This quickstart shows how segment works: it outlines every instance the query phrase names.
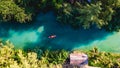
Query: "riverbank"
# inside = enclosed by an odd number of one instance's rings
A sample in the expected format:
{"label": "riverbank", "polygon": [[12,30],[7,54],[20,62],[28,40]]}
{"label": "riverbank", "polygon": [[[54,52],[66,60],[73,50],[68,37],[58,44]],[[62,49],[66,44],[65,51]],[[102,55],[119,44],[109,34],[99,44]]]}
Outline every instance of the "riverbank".
{"label": "riverbank", "polygon": [[[65,50],[58,50],[52,51],[48,50],[42,51],[42,49],[35,49],[31,51],[30,49],[30,51],[26,51],[19,49],[14,49],[14,48],[13,44],[8,41],[3,44],[4,43],[0,43],[0,67],[3,68],[7,68],[5,67],[12,68],[14,67],[19,68],[23,67],[26,68],[48,68],[46,67],[53,68],[62,68],[62,64],[64,63],[68,56],[69,56],[70,52]],[[120,54],[112,53],[102,52],[98,52],[100,51],[96,48],[91,49],[93,50],[85,51],[81,51],[79,52],[83,52],[87,54],[89,59],[88,60],[89,62],[87,63],[91,66],[94,66],[104,68],[118,68],[120,67],[120,63],[119,58],[120,60]]]}

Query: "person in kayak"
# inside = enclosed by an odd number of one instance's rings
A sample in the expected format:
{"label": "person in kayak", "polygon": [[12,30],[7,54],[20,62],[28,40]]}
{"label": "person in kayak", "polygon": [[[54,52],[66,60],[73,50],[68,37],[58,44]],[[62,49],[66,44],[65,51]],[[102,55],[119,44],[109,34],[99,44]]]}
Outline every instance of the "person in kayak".
{"label": "person in kayak", "polygon": [[56,38],[56,35],[51,35],[49,36],[47,37],[51,39]]}

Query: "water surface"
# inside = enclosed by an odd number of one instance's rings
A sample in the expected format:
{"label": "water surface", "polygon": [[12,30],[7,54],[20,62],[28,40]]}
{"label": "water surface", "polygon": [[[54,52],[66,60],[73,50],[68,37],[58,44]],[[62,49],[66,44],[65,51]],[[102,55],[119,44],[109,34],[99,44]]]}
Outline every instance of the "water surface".
{"label": "water surface", "polygon": [[[32,48],[36,46],[42,47],[48,49],[64,49],[71,50],[80,48],[81,49],[87,49],[91,48],[95,46],[99,48],[101,51],[114,52],[120,52],[119,50],[120,48],[119,44],[120,40],[120,32],[113,32],[115,33],[105,32],[107,31],[100,29],[95,28],[97,27],[93,27],[91,28],[86,30],[82,28],[76,30],[67,25],[63,25],[57,22],[56,19],[56,18],[53,12],[49,12],[45,14],[41,13],[38,15],[34,22],[25,24],[21,24],[13,22],[9,23],[1,23],[0,26],[0,37],[4,40],[9,40],[14,44],[16,48]],[[47,37],[51,35],[56,35],[56,37],[52,39],[51,39]]]}

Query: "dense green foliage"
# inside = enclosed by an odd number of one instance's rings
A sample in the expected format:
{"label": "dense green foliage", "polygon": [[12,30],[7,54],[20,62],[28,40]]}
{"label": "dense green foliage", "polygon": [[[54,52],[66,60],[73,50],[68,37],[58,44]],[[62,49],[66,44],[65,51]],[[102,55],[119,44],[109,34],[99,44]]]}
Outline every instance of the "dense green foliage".
{"label": "dense green foliage", "polygon": [[8,41],[7,41],[3,44],[4,43],[0,43],[0,68],[62,68],[62,65],[59,64],[62,64],[64,62],[68,55],[68,52],[63,50],[61,51],[56,51],[52,52],[46,51],[43,53],[41,53],[42,57],[40,59],[36,58],[38,57],[37,53],[35,53],[35,51],[30,52],[26,52],[20,49],[14,49],[13,44]]}
{"label": "dense green foliage", "polygon": [[119,30],[120,26],[119,28],[120,18],[119,20],[120,12],[120,0],[91,0],[91,2],[90,2],[87,0],[73,0],[73,2],[70,2],[70,0],[35,0],[37,1],[31,0],[0,0],[0,21],[4,21],[5,22],[10,21],[23,22],[27,22],[31,21],[33,17],[37,15],[37,13],[41,11],[46,12],[50,11],[48,10],[52,10],[56,13],[57,17],[57,20],[62,23],[71,25],[72,26],[76,28],[83,26],[84,28],[88,28],[92,25],[96,25],[99,28],[106,28],[104,29],[112,31],[115,30]]}
{"label": "dense green foliage", "polygon": [[[96,1],[92,0],[92,2],[91,3],[81,4],[81,3],[76,1],[75,3],[71,5],[70,3],[64,3],[62,7],[60,12],[58,14],[58,20],[61,22],[63,22],[71,25],[75,27],[79,27],[83,26],[84,28],[88,28],[92,25],[96,25],[98,28],[102,28],[103,27],[108,28],[109,31],[110,29],[118,27],[119,26],[114,25],[117,24],[113,22],[120,22],[117,20],[119,20],[117,16],[118,14],[119,16],[119,12],[118,12],[120,9],[120,1],[118,0],[108,0],[106,1],[102,0],[98,0]],[[113,19],[115,18],[116,20],[114,21]],[[112,25],[114,26],[111,26]]]}
{"label": "dense green foliage", "polygon": [[[64,50],[51,51],[47,50],[45,51],[41,51],[43,52],[39,54],[41,54],[41,56],[39,59],[38,56],[39,56],[36,50],[31,51],[27,52],[20,49],[14,49],[14,48],[13,44],[8,41],[7,41],[3,44],[1,41],[0,46],[0,68],[49,68],[47,67],[52,68],[62,68],[62,65],[66,59],[69,55],[69,52]],[[84,52],[88,55],[89,59],[89,65],[92,66],[96,66],[104,68],[119,68],[120,66],[120,54],[111,53],[99,52],[97,48],[92,48],[94,49]]]}
{"label": "dense green foliage", "polygon": [[14,20],[18,22],[22,22],[20,23],[24,22],[32,20],[31,19],[31,13],[27,13],[24,8],[20,7],[19,8],[19,4],[18,6],[13,0],[0,0],[0,21],[5,21],[3,22],[10,21],[14,21]]}
{"label": "dense green foliage", "polygon": [[110,53],[103,52],[99,52],[97,48],[93,48],[93,49],[87,52],[87,53],[89,57],[89,65],[94,66],[100,66],[102,68],[120,68],[120,54]]}
{"label": "dense green foliage", "polygon": [[95,24],[96,23],[98,27],[100,27],[104,25],[105,24],[107,23],[103,23],[103,20],[99,18],[100,13],[102,9],[100,6],[101,6],[101,3],[97,3],[96,5],[94,4],[89,5],[87,4],[86,6],[82,6],[81,4],[77,2],[75,5],[76,6],[71,5],[66,3],[66,5],[65,3],[62,10],[59,14],[58,19],[59,20],[62,22],[66,23],[71,24],[71,25],[76,27],[76,26],[80,27],[78,26],[83,26],[85,28],[89,28],[91,24]]}
{"label": "dense green foliage", "polygon": [[[64,50],[60,50],[52,51],[47,50],[43,53],[42,58],[43,59],[44,59],[48,62],[55,64],[63,64],[65,60],[68,56],[69,53],[68,52]],[[56,56],[56,54],[57,54],[57,55]]]}

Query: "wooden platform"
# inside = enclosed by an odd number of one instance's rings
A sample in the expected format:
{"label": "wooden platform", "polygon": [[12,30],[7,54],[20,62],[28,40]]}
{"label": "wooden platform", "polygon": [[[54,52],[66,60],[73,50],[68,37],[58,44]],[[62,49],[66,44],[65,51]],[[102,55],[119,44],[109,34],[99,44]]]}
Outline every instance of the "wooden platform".
{"label": "wooden platform", "polygon": [[88,58],[87,54],[77,51],[75,51],[71,53],[70,54],[69,56],[64,63],[62,68],[100,68],[102,67],[97,67],[89,66],[88,63]]}
{"label": "wooden platform", "polygon": [[96,67],[85,65],[79,66],[75,65],[65,64],[65,66],[64,64],[62,68],[102,68],[100,67]]}

